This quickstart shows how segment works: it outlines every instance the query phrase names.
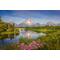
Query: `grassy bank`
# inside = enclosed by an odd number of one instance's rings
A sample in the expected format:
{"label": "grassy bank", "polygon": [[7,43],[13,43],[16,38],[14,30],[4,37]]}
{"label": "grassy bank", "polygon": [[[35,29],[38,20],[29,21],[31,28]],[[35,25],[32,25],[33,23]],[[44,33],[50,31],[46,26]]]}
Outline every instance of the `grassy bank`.
{"label": "grassy bank", "polygon": [[38,27],[34,28],[36,27],[32,28],[26,28],[26,30],[29,30],[34,31],[39,33],[42,32],[46,33],[46,36],[42,37],[40,37],[36,40],[39,40],[46,44],[46,49],[51,50],[60,50],[60,26],[47,26],[43,27]]}

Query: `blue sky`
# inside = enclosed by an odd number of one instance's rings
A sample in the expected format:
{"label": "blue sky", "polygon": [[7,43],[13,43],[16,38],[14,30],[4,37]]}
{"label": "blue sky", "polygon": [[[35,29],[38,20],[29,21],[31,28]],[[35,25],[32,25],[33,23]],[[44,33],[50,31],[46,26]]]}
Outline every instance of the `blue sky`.
{"label": "blue sky", "polygon": [[60,10],[0,10],[0,16],[2,16],[2,19],[7,22],[12,21],[18,24],[29,18],[31,18],[34,23],[39,23],[44,24],[51,21],[52,22],[56,23],[60,23]]}

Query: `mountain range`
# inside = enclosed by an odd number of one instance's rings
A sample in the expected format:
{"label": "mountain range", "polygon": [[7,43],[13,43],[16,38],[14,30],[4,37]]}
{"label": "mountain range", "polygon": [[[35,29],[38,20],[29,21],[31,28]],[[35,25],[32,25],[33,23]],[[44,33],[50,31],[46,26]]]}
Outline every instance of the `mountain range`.
{"label": "mountain range", "polygon": [[26,20],[19,24],[16,24],[16,27],[33,27],[44,26],[60,26],[60,23],[48,22],[45,24],[35,23],[31,21],[33,20],[29,19],[27,20]]}

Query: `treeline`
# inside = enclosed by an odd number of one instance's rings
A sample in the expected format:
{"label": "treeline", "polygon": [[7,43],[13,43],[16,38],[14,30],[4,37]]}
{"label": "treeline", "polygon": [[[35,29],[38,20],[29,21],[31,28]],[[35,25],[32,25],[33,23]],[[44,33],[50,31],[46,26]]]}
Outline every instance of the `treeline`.
{"label": "treeline", "polygon": [[8,23],[3,21],[1,17],[0,18],[0,33],[6,31],[14,31],[15,26],[14,23]]}
{"label": "treeline", "polygon": [[42,26],[38,27],[26,27],[25,30],[42,30],[40,29],[47,30],[60,30],[60,26]]}

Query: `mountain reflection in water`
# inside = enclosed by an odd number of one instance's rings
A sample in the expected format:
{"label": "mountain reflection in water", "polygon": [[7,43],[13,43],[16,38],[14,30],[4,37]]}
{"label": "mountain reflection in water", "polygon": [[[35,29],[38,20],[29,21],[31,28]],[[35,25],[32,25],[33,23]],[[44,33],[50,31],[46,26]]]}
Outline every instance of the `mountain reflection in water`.
{"label": "mountain reflection in water", "polygon": [[20,34],[20,36],[25,37],[23,38],[31,39],[29,38],[34,39],[38,39],[36,38],[46,35],[43,33],[39,33],[31,31],[22,31]]}
{"label": "mountain reflection in water", "polygon": [[26,38],[28,39],[26,40],[31,39],[33,40],[38,38],[39,37],[47,35],[43,33],[39,33],[31,31],[20,31],[19,35],[11,34],[0,35],[2,38],[0,38],[0,48],[1,46],[4,47],[10,44],[18,44],[20,40],[21,37]]}

